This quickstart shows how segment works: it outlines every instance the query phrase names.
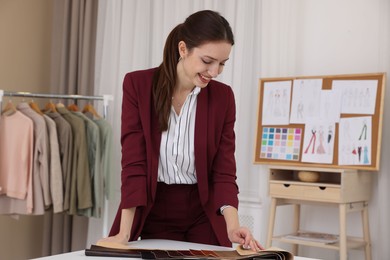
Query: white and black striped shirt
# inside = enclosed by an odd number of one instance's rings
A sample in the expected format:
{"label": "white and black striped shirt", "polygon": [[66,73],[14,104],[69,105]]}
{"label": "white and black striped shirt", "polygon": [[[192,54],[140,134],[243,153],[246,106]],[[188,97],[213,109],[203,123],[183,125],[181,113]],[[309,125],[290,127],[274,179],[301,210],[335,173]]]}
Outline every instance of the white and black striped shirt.
{"label": "white and black striped shirt", "polygon": [[195,87],[193,91],[187,96],[179,115],[178,116],[172,106],[167,130],[162,133],[160,149],[160,155],[158,169],[158,181],[168,184],[193,184],[197,183],[195,166],[194,145],[194,135],[197,100],[197,96],[201,90],[199,87]]}

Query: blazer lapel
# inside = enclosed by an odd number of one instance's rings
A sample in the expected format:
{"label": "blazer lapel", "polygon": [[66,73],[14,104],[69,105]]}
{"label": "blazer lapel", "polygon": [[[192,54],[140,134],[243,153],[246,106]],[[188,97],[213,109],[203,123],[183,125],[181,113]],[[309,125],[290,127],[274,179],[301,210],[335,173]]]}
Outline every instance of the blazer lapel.
{"label": "blazer lapel", "polygon": [[158,171],[158,165],[160,149],[161,139],[162,132],[160,131],[158,119],[154,108],[152,105],[151,116],[151,141],[152,149],[150,150],[152,154],[150,155],[151,161],[149,166],[151,171],[149,183],[150,191],[150,196],[153,202],[154,201],[157,187]]}
{"label": "blazer lapel", "polygon": [[207,140],[208,104],[208,93],[207,88],[203,88],[198,95],[197,100],[197,107],[196,112],[194,141],[195,159],[196,172],[197,176],[199,194],[202,205],[205,205],[208,199],[208,184],[207,177],[208,179],[207,166]]}

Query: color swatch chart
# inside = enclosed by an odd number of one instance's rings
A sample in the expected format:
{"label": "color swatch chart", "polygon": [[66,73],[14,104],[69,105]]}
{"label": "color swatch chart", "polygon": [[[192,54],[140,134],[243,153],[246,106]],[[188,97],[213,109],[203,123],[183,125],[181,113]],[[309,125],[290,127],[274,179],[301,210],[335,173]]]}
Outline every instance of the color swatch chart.
{"label": "color swatch chart", "polygon": [[262,136],[260,158],[272,159],[287,160],[298,161],[299,159],[300,149],[302,137],[302,129],[298,128],[283,128],[267,127],[263,128]]}

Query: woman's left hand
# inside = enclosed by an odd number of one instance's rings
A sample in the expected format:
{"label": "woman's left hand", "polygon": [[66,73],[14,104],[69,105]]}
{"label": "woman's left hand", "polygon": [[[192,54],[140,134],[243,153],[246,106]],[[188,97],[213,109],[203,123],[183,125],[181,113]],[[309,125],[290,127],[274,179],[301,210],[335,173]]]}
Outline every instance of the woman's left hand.
{"label": "woman's left hand", "polygon": [[240,227],[230,231],[228,235],[229,239],[232,243],[237,243],[243,246],[244,249],[250,249],[255,252],[257,252],[261,250],[264,250],[264,248],[252,235],[249,229],[245,227]]}

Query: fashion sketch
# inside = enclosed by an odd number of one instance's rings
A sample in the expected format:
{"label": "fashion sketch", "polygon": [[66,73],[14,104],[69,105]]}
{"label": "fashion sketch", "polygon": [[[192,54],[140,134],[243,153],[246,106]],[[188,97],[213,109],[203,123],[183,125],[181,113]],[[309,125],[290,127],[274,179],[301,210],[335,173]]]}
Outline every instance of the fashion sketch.
{"label": "fashion sketch", "polygon": [[302,162],[323,163],[329,164],[333,163],[334,145],[334,141],[335,123],[318,119],[311,119],[305,124],[305,128],[303,145]]}
{"label": "fashion sketch", "polygon": [[312,117],[320,118],[320,103],[321,97],[322,79],[299,79],[293,81],[293,89],[291,107],[290,123],[302,124],[306,122],[307,118]]}
{"label": "fashion sketch", "polygon": [[370,115],[366,117],[359,117],[341,118],[339,126],[339,156],[338,160],[340,165],[371,165],[371,157],[372,145],[371,141],[372,129],[372,119]]}
{"label": "fashion sketch", "polygon": [[334,80],[332,83],[332,89],[340,92],[342,97],[341,98],[341,113],[352,114],[362,114],[373,115],[375,110],[378,84],[378,80]]}
{"label": "fashion sketch", "polygon": [[340,118],[341,108],[341,94],[339,91],[333,90],[321,90],[320,107],[320,118],[331,122],[339,122]]}
{"label": "fashion sketch", "polygon": [[262,125],[287,125],[289,121],[290,108],[291,90],[291,81],[279,81],[277,82],[265,82],[264,85],[263,97],[262,118]]}

